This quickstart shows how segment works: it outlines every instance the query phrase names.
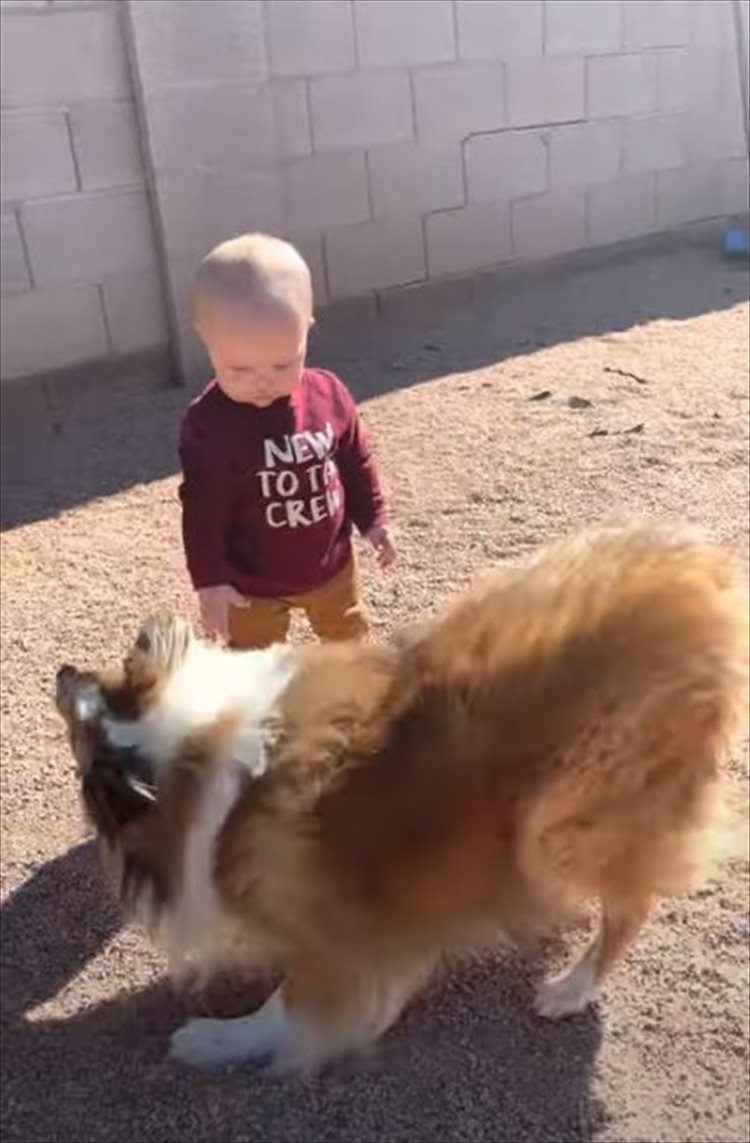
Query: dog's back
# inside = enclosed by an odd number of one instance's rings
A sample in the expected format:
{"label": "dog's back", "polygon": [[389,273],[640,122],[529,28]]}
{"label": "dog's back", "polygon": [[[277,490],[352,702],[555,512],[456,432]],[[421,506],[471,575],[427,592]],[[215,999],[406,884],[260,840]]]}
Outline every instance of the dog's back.
{"label": "dog's back", "polygon": [[366,763],[358,762],[319,803],[321,845],[350,888],[366,898],[377,926],[398,926],[431,940],[442,929],[457,929],[493,913],[510,928],[552,914],[583,897],[642,899],[681,888],[701,862],[716,820],[719,758],[746,702],[747,611],[738,576],[724,552],[685,530],[649,524],[590,532],[546,549],[530,566],[497,572],[411,643],[393,685],[382,746]]}

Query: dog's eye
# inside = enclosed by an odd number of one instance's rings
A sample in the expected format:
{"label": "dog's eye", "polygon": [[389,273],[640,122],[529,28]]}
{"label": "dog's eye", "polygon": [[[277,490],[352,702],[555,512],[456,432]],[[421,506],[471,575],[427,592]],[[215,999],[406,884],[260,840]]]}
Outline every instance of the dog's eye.
{"label": "dog's eye", "polygon": [[145,631],[141,631],[136,640],[135,647],[144,654],[149,654],[151,650],[151,642],[148,633]]}

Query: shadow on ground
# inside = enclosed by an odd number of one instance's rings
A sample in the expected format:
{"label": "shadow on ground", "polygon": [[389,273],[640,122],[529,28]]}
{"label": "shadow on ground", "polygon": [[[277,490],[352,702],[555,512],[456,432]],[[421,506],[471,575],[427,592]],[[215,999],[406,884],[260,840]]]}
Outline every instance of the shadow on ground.
{"label": "shadow on ground", "polygon": [[[657,319],[681,320],[732,306],[748,297],[747,267],[721,261],[717,226],[652,240],[647,246],[598,254],[552,266],[505,270],[481,276],[471,282],[449,283],[433,294],[403,291],[376,321],[367,319],[355,309],[323,314],[311,340],[310,360],[339,372],[360,399],[367,399],[451,373],[469,371],[556,344],[625,329]],[[93,377],[6,385],[2,398],[2,528],[46,518],[94,499],[173,474],[177,468],[175,442],[179,415],[190,393],[166,386],[141,366],[138,371],[116,380]]]}
{"label": "shadow on ground", "polygon": [[216,1075],[189,1072],[164,1059],[169,1033],[185,1018],[185,1007],[164,982],[56,1020],[40,1018],[32,1009],[55,996],[99,952],[118,927],[114,913],[105,906],[91,845],[87,844],[39,869],[10,899],[2,910],[2,1120],[2,1137],[8,1143],[48,1141],[49,1124],[55,1122],[55,1140],[146,1141],[240,1140],[287,1143],[320,1141],[512,1140],[516,1143],[594,1140],[603,1120],[590,1095],[591,1072],[601,1036],[595,1015],[551,1026],[532,1017],[528,983],[516,967],[494,963],[471,967],[437,986],[410,1013],[373,1058],[344,1065],[312,1080],[284,1079],[244,1070]]}

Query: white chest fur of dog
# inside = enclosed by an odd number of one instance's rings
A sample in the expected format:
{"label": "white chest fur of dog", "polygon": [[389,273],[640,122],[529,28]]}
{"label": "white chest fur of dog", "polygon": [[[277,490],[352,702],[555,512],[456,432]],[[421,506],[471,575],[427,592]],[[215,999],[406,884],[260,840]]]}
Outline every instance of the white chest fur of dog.
{"label": "white chest fur of dog", "polygon": [[226,962],[232,936],[215,887],[214,870],[217,837],[248,776],[259,778],[267,768],[267,747],[278,699],[294,674],[294,656],[282,645],[261,652],[227,652],[217,645],[190,640],[185,656],[167,680],[158,701],[137,720],[122,721],[105,717],[103,725],[111,745],[122,748],[133,748],[153,760],[158,780],[179,755],[184,743],[192,733],[215,723],[230,712],[236,715],[236,725],[214,753],[210,772],[204,777],[200,801],[185,837],[179,893],[170,908],[155,911],[148,900],[142,902],[141,917],[169,957],[170,969],[175,978],[190,973],[202,978]]}

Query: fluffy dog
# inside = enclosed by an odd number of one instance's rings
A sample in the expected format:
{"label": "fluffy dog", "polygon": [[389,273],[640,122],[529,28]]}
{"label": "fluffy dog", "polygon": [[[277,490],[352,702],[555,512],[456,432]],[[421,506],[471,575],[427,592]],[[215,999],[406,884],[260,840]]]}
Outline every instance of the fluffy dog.
{"label": "fluffy dog", "polygon": [[197,639],[179,619],[149,620],[120,669],[111,674],[60,668],[56,692],[81,777],[83,802],[126,903],[167,949],[175,971],[209,975],[233,967],[281,965],[285,982],[257,1012],[234,1020],[193,1020],[173,1036],[172,1052],[183,1061],[206,1066],[262,1057],[285,1067],[309,1067],[375,1040],[392,1023],[441,955],[484,945],[501,935],[515,939],[554,923],[585,899],[599,899],[602,916],[596,938],[572,969],[539,987],[536,1008],[547,1018],[579,1012],[595,997],[603,978],[641,928],[656,896],[683,890],[703,867],[717,832],[721,756],[744,722],[747,693],[747,606],[740,579],[723,550],[678,526],[639,524],[593,530],[550,546],[525,565],[497,571],[398,646],[328,645],[236,652]]}

